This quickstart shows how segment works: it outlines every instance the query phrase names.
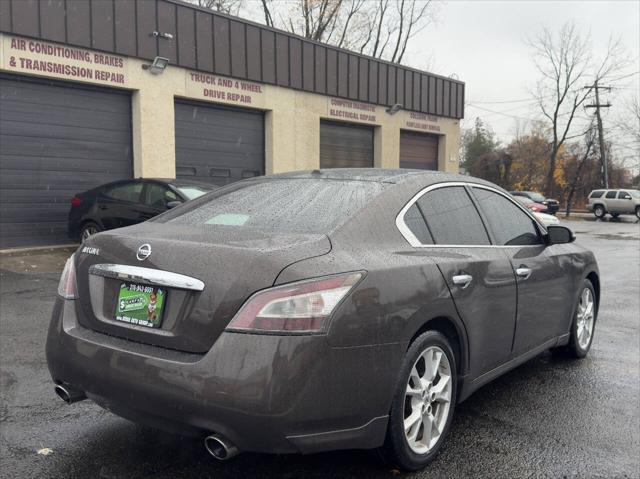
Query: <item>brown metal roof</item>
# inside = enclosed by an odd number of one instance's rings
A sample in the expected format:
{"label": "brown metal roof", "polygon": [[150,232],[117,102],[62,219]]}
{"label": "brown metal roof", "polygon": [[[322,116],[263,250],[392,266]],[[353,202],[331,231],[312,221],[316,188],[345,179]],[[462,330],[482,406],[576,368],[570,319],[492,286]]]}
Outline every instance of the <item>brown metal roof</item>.
{"label": "brown metal roof", "polygon": [[[151,60],[156,56],[168,57],[171,63],[186,68],[354,100],[389,106],[399,102],[407,110],[460,119],[464,114],[464,83],[459,81],[361,55],[238,18],[211,11],[175,0],[0,0],[0,31],[8,33]],[[154,31],[173,34],[172,40],[151,35]]]}

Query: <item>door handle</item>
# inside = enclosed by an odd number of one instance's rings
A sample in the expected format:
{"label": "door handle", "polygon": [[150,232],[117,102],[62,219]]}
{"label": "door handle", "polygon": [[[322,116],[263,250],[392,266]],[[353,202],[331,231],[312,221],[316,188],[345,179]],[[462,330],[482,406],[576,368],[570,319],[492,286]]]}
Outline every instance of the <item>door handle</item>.
{"label": "door handle", "polygon": [[529,268],[525,266],[521,266],[516,269],[516,275],[521,278],[526,280],[527,279],[531,276],[532,272],[533,271]]}
{"label": "door handle", "polygon": [[454,275],[452,279],[453,283],[456,285],[461,286],[462,289],[465,289],[471,282],[473,278],[471,275],[467,274],[462,274],[458,275]]}

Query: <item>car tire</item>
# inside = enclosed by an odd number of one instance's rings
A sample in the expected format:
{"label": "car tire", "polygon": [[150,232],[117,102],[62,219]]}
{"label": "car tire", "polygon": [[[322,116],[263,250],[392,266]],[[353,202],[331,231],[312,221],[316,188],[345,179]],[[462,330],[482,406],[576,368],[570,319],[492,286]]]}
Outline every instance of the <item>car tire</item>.
{"label": "car tire", "polygon": [[596,218],[601,219],[606,215],[606,211],[603,205],[595,205],[593,211]]}
{"label": "car tire", "polygon": [[[414,340],[404,357],[394,394],[385,442],[379,451],[386,463],[404,470],[418,470],[429,464],[437,455],[448,433],[454,412],[457,394],[457,367],[452,349],[446,337],[437,331],[427,331]],[[437,362],[437,372],[433,374],[428,372],[428,363],[433,366],[433,371]],[[431,435],[426,434],[426,424],[431,424]],[[415,416],[415,421],[410,420]]]}
{"label": "car tire", "polygon": [[80,241],[83,242],[91,236],[103,230],[99,227],[99,225],[91,221],[87,221],[89,222],[84,223],[80,231]]}
{"label": "car tire", "polygon": [[[583,282],[580,294],[576,306],[574,315],[571,326],[569,344],[561,349],[571,357],[581,359],[586,357],[590,349],[593,339],[597,317],[598,307],[595,290],[590,280],[586,279]],[[585,315],[585,307],[587,310]]]}
{"label": "car tire", "polygon": [[640,220],[640,206],[638,206],[637,208],[636,206],[635,213],[636,217]]}

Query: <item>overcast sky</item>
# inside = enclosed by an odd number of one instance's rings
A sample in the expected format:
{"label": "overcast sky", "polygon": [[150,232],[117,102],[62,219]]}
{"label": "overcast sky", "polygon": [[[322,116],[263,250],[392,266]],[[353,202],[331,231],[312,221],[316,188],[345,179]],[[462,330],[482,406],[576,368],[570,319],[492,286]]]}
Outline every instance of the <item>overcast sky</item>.
{"label": "overcast sky", "polygon": [[[409,62],[419,68],[427,68],[434,72],[448,76],[454,73],[466,84],[466,100],[470,103],[466,107],[464,125],[472,124],[475,117],[480,116],[491,125],[499,138],[506,142],[513,138],[515,118],[509,115],[525,118],[535,118],[538,113],[532,102],[510,100],[525,100],[530,97],[530,89],[538,75],[524,40],[537,34],[544,25],[556,31],[568,20],[573,20],[578,28],[585,32],[590,32],[595,55],[605,48],[610,35],[620,36],[632,60],[627,73],[636,73],[620,83],[624,88],[614,91],[608,98],[613,105],[605,116],[605,122],[613,122],[633,94],[638,95],[640,77],[637,73],[640,69],[640,0],[618,1],[474,1],[450,0],[439,4],[437,22],[419,34],[412,46]],[[626,149],[626,154],[633,154],[638,162],[638,152]]]}

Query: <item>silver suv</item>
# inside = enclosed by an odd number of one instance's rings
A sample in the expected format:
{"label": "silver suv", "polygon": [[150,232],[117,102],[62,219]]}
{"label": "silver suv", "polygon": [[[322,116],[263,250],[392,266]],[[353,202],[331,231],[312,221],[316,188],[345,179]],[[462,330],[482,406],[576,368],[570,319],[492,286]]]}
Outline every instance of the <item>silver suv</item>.
{"label": "silver suv", "polygon": [[621,214],[635,214],[640,220],[640,191],[629,189],[599,189],[591,192],[588,199],[587,209],[592,211],[597,218],[603,218],[609,213],[613,218],[617,218]]}

